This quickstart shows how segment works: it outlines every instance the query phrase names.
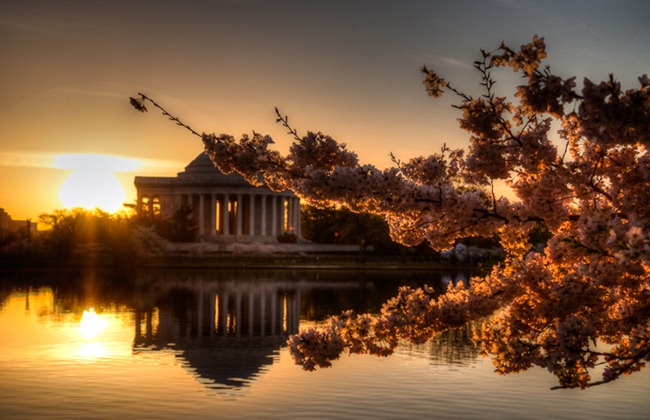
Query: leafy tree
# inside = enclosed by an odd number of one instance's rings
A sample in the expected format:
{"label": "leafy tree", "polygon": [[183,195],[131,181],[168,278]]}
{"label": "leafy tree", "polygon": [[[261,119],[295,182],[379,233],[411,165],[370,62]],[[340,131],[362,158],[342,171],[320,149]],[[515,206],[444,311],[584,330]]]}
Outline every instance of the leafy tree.
{"label": "leafy tree", "polygon": [[76,251],[83,252],[83,247],[94,246],[100,251],[113,254],[122,261],[134,256],[130,222],[128,217],[108,213],[97,208],[91,210],[79,208],[59,209],[49,213],[44,213],[39,216],[40,222],[49,227],[49,230],[43,233],[45,242],[53,254],[58,257],[71,257]]}
{"label": "leafy tree", "polygon": [[[389,355],[401,339],[420,344],[438,333],[477,321],[473,336],[481,345],[483,354],[490,355],[498,372],[504,374],[541,366],[556,375],[560,387],[584,387],[605,383],[641,369],[650,357],[650,156],[647,150],[650,139],[650,81],[647,76],[639,78],[640,88],[623,90],[613,76],[598,84],[585,78],[579,91],[574,78],[560,78],[541,64],[546,57],[544,39],[536,37],[517,51],[504,44],[491,51],[484,51],[474,65],[480,76],[483,93],[475,97],[460,91],[430,69],[423,67],[425,89],[434,98],[449,90],[459,97],[460,127],[469,133],[469,148],[453,150],[443,147],[440,153],[414,158],[384,170],[360,163],[355,154],[326,134],[309,132],[301,138],[280,113],[278,119],[296,139],[287,156],[268,148],[273,139],[254,133],[237,140],[229,135],[199,134],[212,161],[224,174],[236,171],[256,185],[261,172],[267,185],[276,190],[291,189],[309,204],[321,206],[343,205],[354,211],[383,215],[389,224],[392,238],[406,244],[417,244],[425,240],[438,250],[450,247],[458,237],[497,235],[508,257],[486,277],[472,279],[470,286],[450,285],[445,294],[436,297],[432,288],[402,288],[397,296],[386,303],[379,315],[346,313],[317,328],[309,328],[290,338],[290,352],[305,369],[328,366],[344,352]],[[494,72],[500,68],[510,68],[524,80],[513,100],[496,94]],[[550,238],[543,252],[529,244],[530,231],[542,223]],[[496,196],[493,186],[498,179],[509,185],[517,199]],[[130,101],[144,112],[149,98],[144,95]],[[591,379],[594,367],[605,364],[602,379]],[[561,127],[554,142],[551,133],[553,123]],[[459,182],[477,189],[457,188]]]}
{"label": "leafy tree", "polygon": [[162,218],[159,214],[151,216],[148,214],[140,214],[134,217],[134,224],[146,227],[152,227],[160,237],[172,242],[191,242],[195,240],[198,229],[197,222],[191,217],[193,212],[192,206],[181,206],[170,218]]}
{"label": "leafy tree", "polygon": [[359,262],[365,262],[366,251],[368,246],[380,245],[387,249],[391,244],[388,225],[381,217],[365,212],[355,213],[344,207],[340,208],[329,207],[321,209],[313,206],[305,205],[302,209],[301,230],[304,238],[320,243],[331,243],[353,245],[359,246]]}
{"label": "leafy tree", "polygon": [[85,214],[85,210],[79,208],[70,210],[57,209],[50,213],[44,213],[39,216],[39,221],[50,229],[46,234],[46,242],[51,250],[59,257],[66,257],[71,255],[77,242],[81,238],[77,238],[81,219],[86,218]]}
{"label": "leafy tree", "polygon": [[12,261],[15,257],[24,258],[39,258],[44,257],[45,249],[41,236],[33,234],[31,220],[27,220],[26,224],[21,228],[14,230],[0,229],[0,256]]}
{"label": "leafy tree", "polygon": [[191,206],[181,206],[169,219],[159,219],[155,224],[156,230],[160,236],[172,242],[191,242],[195,240],[198,229],[197,222],[191,216],[193,211]]}
{"label": "leafy tree", "polygon": [[365,212],[355,213],[346,208],[338,208],[332,207],[322,208],[306,205],[301,208],[301,232],[303,237],[314,242],[321,243],[358,245],[362,251],[369,245],[389,245],[391,241],[389,234],[389,228],[384,219],[376,215]]}

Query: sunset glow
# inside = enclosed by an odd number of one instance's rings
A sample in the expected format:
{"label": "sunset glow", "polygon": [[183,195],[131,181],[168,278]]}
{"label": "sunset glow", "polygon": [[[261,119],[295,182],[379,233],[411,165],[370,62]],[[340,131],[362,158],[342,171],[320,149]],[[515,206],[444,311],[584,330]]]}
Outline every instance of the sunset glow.
{"label": "sunset glow", "polygon": [[89,209],[97,208],[110,212],[118,210],[127,199],[126,192],[113,173],[120,172],[133,171],[139,166],[139,162],[135,160],[112,156],[88,154],[68,154],[55,157],[54,167],[73,171],[63,183],[59,190],[59,198],[62,204],[68,208],[80,207]]}
{"label": "sunset glow", "polygon": [[87,340],[89,340],[97,336],[103,332],[108,325],[108,321],[107,321],[95,312],[95,308],[89,308],[83,312],[83,313],[79,329],[80,334]]}
{"label": "sunset glow", "polygon": [[[211,1],[194,3],[149,1],[112,3],[89,0],[63,3],[36,0],[3,2],[0,83],[0,191],[4,192],[1,206],[16,220],[31,218],[65,205],[110,206],[98,198],[81,199],[78,186],[57,198],[63,174],[43,167],[43,155],[70,153],[95,153],[142,157],[142,164],[132,176],[166,176],[176,174],[203,149],[201,143],[179,127],[131,110],[128,98],[142,92],[156,98],[193,130],[238,135],[253,131],[273,136],[276,150],[287,151],[292,139],[275,119],[274,107],[290,117],[299,134],[321,131],[349,144],[363,162],[382,168],[392,165],[390,154],[402,160],[435,152],[444,144],[452,149],[465,146],[468,139],[457,125],[458,111],[450,106],[450,98],[432,102],[425,94],[419,68],[425,64],[445,78],[453,77],[459,88],[476,86],[472,62],[480,57],[479,48],[492,48],[505,41],[515,46],[529,42],[535,34],[545,37],[552,59],[548,64],[561,75],[603,81],[611,72],[627,89],[637,85],[637,78],[647,72],[650,52],[644,41],[650,38],[650,2],[638,0],[615,1],[561,3],[466,0],[462,2],[420,1],[406,5],[402,2],[291,2]],[[123,194],[108,174],[97,189],[117,188],[107,196]],[[136,198],[127,175],[120,179],[129,203]],[[146,161],[175,162],[176,166],[159,171]],[[499,87],[505,89],[517,83],[517,79],[506,77]],[[111,197],[113,207],[121,200]]]}

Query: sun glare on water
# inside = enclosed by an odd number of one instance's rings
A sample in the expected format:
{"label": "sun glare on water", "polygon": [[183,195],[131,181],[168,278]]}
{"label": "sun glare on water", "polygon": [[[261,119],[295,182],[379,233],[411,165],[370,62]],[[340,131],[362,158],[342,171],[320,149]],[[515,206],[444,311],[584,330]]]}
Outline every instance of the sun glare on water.
{"label": "sun glare on water", "polygon": [[126,200],[126,192],[114,174],[118,172],[126,172],[135,170],[141,164],[136,160],[113,156],[90,154],[68,154],[56,156],[53,167],[60,169],[64,169],[73,171],[63,183],[59,190],[59,199],[64,206],[70,208],[80,207],[88,209],[99,208],[108,212],[113,212],[119,209]]}
{"label": "sun glare on water", "polygon": [[106,328],[108,326],[108,322],[95,312],[95,309],[91,307],[83,312],[83,313],[79,329],[80,334],[86,339],[89,340],[97,336],[103,332]]}
{"label": "sun glare on water", "polygon": [[109,322],[102,316],[96,313],[94,308],[91,307],[83,312],[79,328],[79,333],[84,337],[85,341],[80,343],[78,355],[83,359],[95,359],[109,356],[110,351],[102,340],[97,341],[96,338],[101,335],[104,330],[109,326]]}

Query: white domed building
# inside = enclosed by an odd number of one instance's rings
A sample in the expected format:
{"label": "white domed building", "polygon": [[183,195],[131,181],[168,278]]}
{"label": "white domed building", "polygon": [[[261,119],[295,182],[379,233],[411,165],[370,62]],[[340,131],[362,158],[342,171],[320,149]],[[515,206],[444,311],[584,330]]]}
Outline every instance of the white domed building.
{"label": "white domed building", "polygon": [[276,242],[279,235],[293,234],[296,238],[300,238],[300,199],[290,191],[275,192],[266,187],[254,187],[238,174],[225,175],[216,168],[205,153],[201,153],[181,172],[175,177],[154,177],[136,176],[134,181],[137,192],[137,208],[140,213],[169,218],[185,207],[191,209],[191,216],[197,223],[199,240],[221,242]]}

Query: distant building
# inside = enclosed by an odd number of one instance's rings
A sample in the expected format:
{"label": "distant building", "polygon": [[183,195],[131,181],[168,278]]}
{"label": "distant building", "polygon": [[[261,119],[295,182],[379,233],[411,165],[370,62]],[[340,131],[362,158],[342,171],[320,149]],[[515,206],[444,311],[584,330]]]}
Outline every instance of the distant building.
{"label": "distant building", "polygon": [[275,192],[266,187],[254,187],[238,174],[225,175],[216,168],[205,153],[201,153],[181,172],[175,177],[152,177],[136,176],[134,182],[137,192],[137,208],[140,213],[169,218],[185,207],[191,208],[191,217],[197,222],[199,238],[203,240],[213,240],[274,242],[280,234],[292,234],[300,238],[300,199],[289,191]]}
{"label": "distant building", "polygon": [[32,222],[29,220],[13,220],[9,214],[2,208],[0,208],[0,236],[9,233],[17,232],[22,230],[31,234],[36,233],[37,229],[37,224]]}

